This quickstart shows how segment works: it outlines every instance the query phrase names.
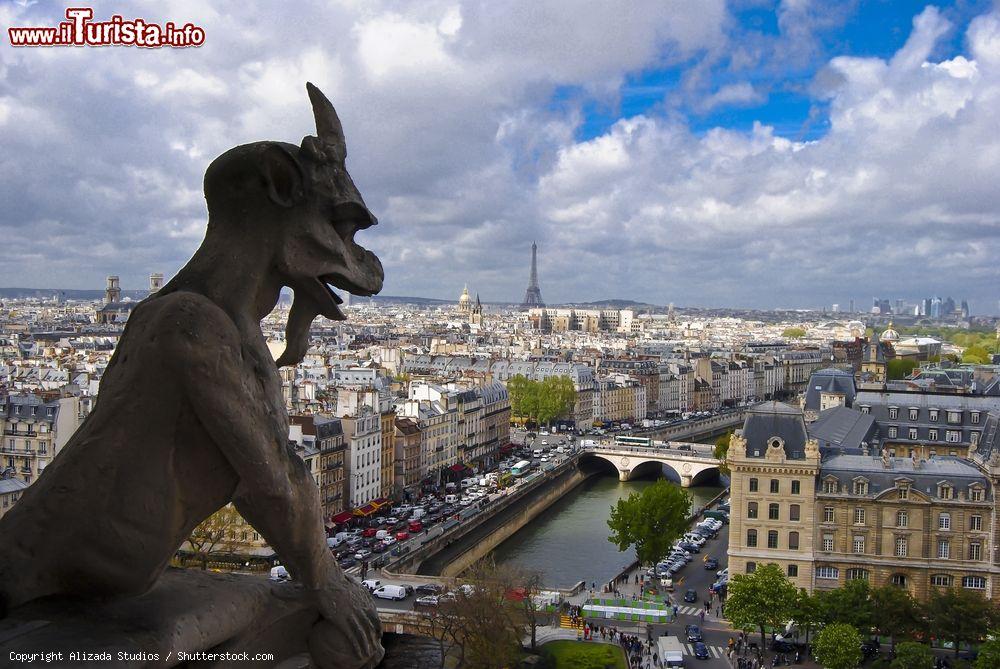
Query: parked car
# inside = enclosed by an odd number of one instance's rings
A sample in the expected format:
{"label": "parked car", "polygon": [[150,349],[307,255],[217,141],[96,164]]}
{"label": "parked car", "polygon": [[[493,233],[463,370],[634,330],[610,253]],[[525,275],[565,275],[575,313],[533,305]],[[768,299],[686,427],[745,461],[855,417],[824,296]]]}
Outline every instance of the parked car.
{"label": "parked car", "polygon": [[417,598],[414,602],[414,608],[435,608],[439,606],[439,597],[435,595],[426,595]]}
{"label": "parked car", "polygon": [[375,597],[384,599],[399,600],[405,599],[408,595],[406,588],[400,585],[393,585],[387,584],[376,588],[372,593]]}
{"label": "parked car", "polygon": [[366,588],[369,592],[373,592],[374,590],[378,588],[382,585],[380,580],[376,579],[367,579],[362,581],[362,586]]}
{"label": "parked car", "polygon": [[426,583],[416,587],[415,592],[420,595],[439,595],[444,591],[443,587],[435,583]]}
{"label": "parked car", "polygon": [[685,632],[688,643],[703,642],[703,635],[701,629],[696,625],[687,625],[685,628]]}

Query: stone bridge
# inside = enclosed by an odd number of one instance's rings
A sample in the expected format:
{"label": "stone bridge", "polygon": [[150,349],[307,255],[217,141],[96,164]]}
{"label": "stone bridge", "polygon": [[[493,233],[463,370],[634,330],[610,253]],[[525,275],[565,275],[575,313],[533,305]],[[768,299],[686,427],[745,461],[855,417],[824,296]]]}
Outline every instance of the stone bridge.
{"label": "stone bridge", "polygon": [[712,470],[717,472],[721,461],[713,456],[714,447],[712,445],[675,442],[655,443],[651,446],[633,446],[612,442],[603,442],[583,448],[583,455],[589,455],[607,461],[615,467],[621,481],[628,481],[640,468],[648,471],[649,465],[658,466],[668,466],[677,473],[682,487],[689,487],[701,473]]}
{"label": "stone bridge", "polygon": [[394,634],[405,634],[417,636],[436,636],[427,618],[415,610],[398,610],[378,607],[378,615],[383,627],[383,632]]}
{"label": "stone bridge", "polygon": [[658,440],[687,441],[696,441],[719,436],[743,425],[746,412],[742,409],[736,409],[705,418],[687,421],[664,427],[632,431],[633,436],[647,436]]}

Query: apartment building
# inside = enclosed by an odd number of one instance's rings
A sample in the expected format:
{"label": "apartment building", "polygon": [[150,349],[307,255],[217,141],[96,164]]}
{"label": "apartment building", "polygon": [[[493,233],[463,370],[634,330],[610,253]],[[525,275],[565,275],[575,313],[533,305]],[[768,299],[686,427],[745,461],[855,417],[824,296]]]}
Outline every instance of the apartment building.
{"label": "apartment building", "polygon": [[37,394],[33,393],[0,394],[0,424],[2,428],[0,443],[0,470],[12,470],[19,479],[30,485],[39,477],[44,469],[63,448],[80,424],[80,399],[75,396],[62,396],[58,393]]}

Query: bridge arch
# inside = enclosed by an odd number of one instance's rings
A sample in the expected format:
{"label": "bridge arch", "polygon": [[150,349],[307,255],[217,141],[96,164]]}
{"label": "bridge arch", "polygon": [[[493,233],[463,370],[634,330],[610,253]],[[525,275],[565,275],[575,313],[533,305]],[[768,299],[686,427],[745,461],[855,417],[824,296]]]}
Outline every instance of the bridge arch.
{"label": "bridge arch", "polygon": [[718,461],[709,461],[701,462],[694,460],[676,461],[668,456],[650,456],[642,454],[623,452],[614,452],[609,449],[605,452],[596,449],[589,451],[586,455],[608,463],[618,472],[620,481],[630,481],[635,476],[648,473],[651,466],[672,470],[677,475],[677,479],[682,487],[689,487],[695,479],[708,470],[718,471]]}

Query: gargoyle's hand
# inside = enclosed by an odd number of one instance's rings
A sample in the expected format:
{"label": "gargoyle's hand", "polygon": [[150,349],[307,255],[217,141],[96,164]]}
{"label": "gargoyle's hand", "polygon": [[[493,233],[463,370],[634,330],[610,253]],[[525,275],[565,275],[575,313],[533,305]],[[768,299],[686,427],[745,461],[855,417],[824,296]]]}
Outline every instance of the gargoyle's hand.
{"label": "gargoyle's hand", "polygon": [[321,669],[371,669],[380,663],[384,654],[381,644],[381,628],[373,598],[363,587],[346,579],[339,573],[322,589],[314,593],[322,618],[310,631],[309,642],[310,654]]}

